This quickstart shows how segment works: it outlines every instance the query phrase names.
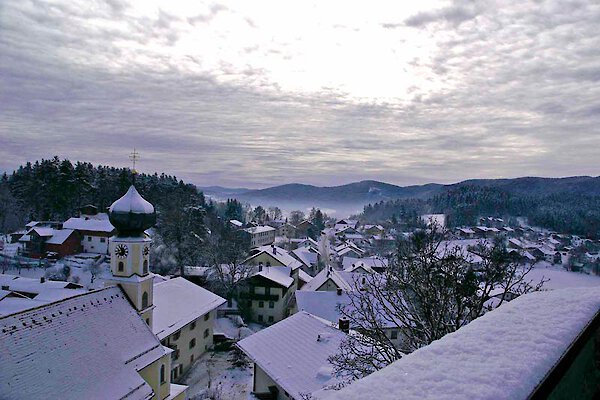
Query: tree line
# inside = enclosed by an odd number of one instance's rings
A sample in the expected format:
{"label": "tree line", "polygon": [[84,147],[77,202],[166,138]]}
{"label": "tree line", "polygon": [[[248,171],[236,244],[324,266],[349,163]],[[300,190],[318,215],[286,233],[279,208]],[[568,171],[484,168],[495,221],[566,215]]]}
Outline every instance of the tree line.
{"label": "tree line", "polygon": [[578,234],[595,239],[600,238],[600,196],[584,195],[565,192],[549,194],[527,194],[513,193],[496,187],[476,186],[465,186],[449,189],[428,199],[399,199],[366,205],[360,217],[362,221],[402,223],[410,226],[419,224],[418,216],[427,213],[443,213],[447,215],[447,222],[450,227],[477,225],[479,217],[492,216],[504,218],[508,222],[514,222],[515,217],[525,217],[530,225],[538,226],[564,233]]}

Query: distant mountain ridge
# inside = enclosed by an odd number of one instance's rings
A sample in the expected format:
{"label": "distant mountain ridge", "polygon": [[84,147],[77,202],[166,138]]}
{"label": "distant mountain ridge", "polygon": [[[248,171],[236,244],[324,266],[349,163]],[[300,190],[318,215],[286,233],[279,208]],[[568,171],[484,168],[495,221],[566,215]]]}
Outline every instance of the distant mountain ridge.
{"label": "distant mountain ridge", "polygon": [[222,200],[228,198],[234,198],[256,205],[260,204],[264,206],[276,205],[286,209],[306,209],[314,206],[337,211],[351,212],[359,211],[366,204],[396,199],[410,198],[425,199],[449,190],[468,185],[496,187],[511,193],[538,195],[549,195],[563,192],[576,193],[583,195],[600,196],[600,177],[582,176],[555,178],[528,177],[504,179],[473,179],[447,185],[432,183],[422,185],[400,186],[372,180],[367,180],[336,186],[323,187],[311,185],[294,183],[281,185],[262,189],[247,189],[241,188],[233,189],[216,186],[201,188],[207,196]]}

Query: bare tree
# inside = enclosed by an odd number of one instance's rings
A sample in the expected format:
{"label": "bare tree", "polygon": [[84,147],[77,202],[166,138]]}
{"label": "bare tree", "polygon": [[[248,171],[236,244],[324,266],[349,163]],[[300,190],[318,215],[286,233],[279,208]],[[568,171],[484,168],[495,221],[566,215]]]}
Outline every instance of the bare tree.
{"label": "bare tree", "polygon": [[[541,288],[543,281],[535,284],[526,278],[531,266],[522,267],[516,263],[500,241],[478,245],[468,251],[445,240],[447,234],[435,227],[429,230],[416,231],[409,239],[399,241],[395,257],[383,274],[366,274],[354,283],[353,291],[348,292],[349,304],[340,310],[341,314],[350,320],[350,324],[354,331],[343,340],[338,353],[330,358],[336,372],[347,380],[354,380],[367,375],[467,324],[484,313],[491,307],[496,307],[517,296]],[[401,340],[399,344],[390,338],[390,329],[399,332]],[[493,293],[497,301],[490,302]]]}
{"label": "bare tree", "polygon": [[210,267],[208,279],[214,290],[227,298],[229,306],[235,297],[242,282],[251,275],[253,271],[252,267],[242,262],[247,258],[250,245],[248,236],[242,231],[237,231],[233,229],[227,224],[226,224],[212,230],[211,234],[208,236],[205,248],[205,258]]}

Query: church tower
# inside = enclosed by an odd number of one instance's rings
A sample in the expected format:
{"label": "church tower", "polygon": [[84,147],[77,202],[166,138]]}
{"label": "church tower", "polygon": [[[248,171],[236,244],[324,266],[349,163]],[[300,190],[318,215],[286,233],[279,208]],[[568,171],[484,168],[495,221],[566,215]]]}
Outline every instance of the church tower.
{"label": "church tower", "polygon": [[134,306],[147,324],[152,328],[153,308],[153,278],[149,271],[149,260],[151,240],[143,231],[155,225],[156,219],[156,214],[153,206],[141,196],[133,185],[132,185],[124,196],[113,203],[109,209],[109,220],[118,232],[110,241],[109,248],[111,259],[110,263],[112,276],[106,280],[106,285],[120,285]]}

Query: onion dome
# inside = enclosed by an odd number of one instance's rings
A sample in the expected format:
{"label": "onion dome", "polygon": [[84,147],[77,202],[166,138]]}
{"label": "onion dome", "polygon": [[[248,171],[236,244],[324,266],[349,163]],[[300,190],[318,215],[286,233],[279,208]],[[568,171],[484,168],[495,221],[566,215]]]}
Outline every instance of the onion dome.
{"label": "onion dome", "polygon": [[109,219],[112,225],[117,229],[119,236],[141,236],[145,230],[153,226],[156,221],[156,214],[153,205],[147,201],[141,196],[133,185],[132,185],[124,196],[114,202],[109,209]]}

